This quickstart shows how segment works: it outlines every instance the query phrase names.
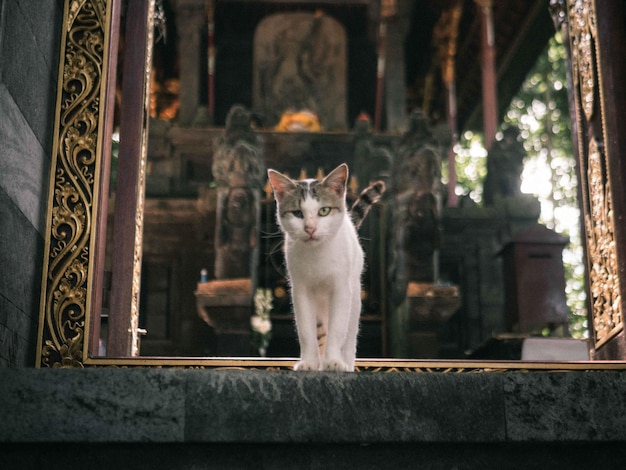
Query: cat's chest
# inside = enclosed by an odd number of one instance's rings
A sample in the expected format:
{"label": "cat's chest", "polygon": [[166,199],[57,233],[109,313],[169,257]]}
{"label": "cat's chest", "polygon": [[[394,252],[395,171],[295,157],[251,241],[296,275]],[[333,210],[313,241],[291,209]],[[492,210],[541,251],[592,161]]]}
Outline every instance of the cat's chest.
{"label": "cat's chest", "polygon": [[331,243],[316,244],[299,241],[301,242],[291,244],[287,250],[287,259],[289,264],[303,266],[309,265],[310,266],[327,264],[335,257],[341,255],[341,249],[342,243],[335,241]]}
{"label": "cat's chest", "polygon": [[288,269],[291,276],[310,281],[330,278],[335,279],[342,278],[361,271],[363,262],[363,254],[357,239],[352,240],[348,237],[338,237],[330,243],[321,244],[316,246],[308,246],[302,243],[292,245],[287,251],[286,256]]}

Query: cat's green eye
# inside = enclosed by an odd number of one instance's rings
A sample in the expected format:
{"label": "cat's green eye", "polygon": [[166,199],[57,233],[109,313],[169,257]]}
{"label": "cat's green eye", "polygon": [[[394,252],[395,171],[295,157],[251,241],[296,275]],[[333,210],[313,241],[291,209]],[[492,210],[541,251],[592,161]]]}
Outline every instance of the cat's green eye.
{"label": "cat's green eye", "polygon": [[291,213],[297,218],[303,218],[303,212],[300,210],[291,211],[293,212]]}
{"label": "cat's green eye", "polygon": [[324,217],[330,214],[331,210],[331,208],[329,207],[323,207],[318,211],[318,215],[322,217]]}

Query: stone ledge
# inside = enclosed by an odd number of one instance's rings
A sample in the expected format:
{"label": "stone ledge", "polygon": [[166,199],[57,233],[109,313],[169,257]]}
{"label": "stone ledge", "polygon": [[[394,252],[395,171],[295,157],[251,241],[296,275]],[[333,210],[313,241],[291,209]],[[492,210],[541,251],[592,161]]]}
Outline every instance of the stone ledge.
{"label": "stone ledge", "polygon": [[305,373],[227,370],[111,369],[76,370],[0,369],[0,442],[44,442],[297,443],[339,444],[382,443],[436,443],[593,442],[626,440],[626,403],[623,399],[626,388],[626,374],[617,372],[518,372],[445,374],[441,373]]}
{"label": "stone ledge", "polygon": [[408,469],[431,470],[455,469],[470,470],[530,470],[621,469],[626,466],[626,448],[610,442],[594,443],[557,443],[528,442],[523,444],[505,443],[440,443],[346,444],[278,444],[144,443],[81,443],[77,445],[66,443],[0,443],[0,460],[3,470],[43,469],[48,470],[88,469],[95,470],[128,469],[139,470],[203,469],[316,470],[355,470]]}

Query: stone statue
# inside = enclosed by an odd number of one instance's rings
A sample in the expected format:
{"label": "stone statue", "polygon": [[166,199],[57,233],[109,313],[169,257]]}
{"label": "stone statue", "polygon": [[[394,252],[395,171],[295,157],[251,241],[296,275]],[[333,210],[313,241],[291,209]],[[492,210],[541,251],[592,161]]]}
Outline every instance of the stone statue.
{"label": "stone statue", "polygon": [[396,350],[392,353],[397,357],[436,357],[438,353],[439,332],[442,324],[448,321],[461,304],[458,286],[440,283],[439,274],[439,253],[441,245],[440,211],[441,203],[441,169],[440,151],[446,134],[434,135],[426,117],[418,110],[411,114],[407,132],[403,135],[397,149],[397,158],[392,176],[393,232],[393,244],[392,251],[394,272],[391,273],[390,340]]}
{"label": "stone statue", "polygon": [[212,167],[213,176],[219,187],[220,186],[228,185],[229,175],[235,171],[232,165],[249,165],[254,174],[250,176],[254,179],[259,179],[259,185],[264,176],[264,171],[262,158],[249,156],[247,158],[239,159],[233,158],[232,151],[236,145],[241,145],[246,144],[251,147],[251,151],[261,152],[261,142],[251,125],[252,121],[252,113],[241,105],[234,105],[227,114],[224,131],[217,143],[217,149],[214,155]]}
{"label": "stone statue", "polygon": [[439,203],[441,190],[440,177],[440,160],[437,143],[433,137],[425,116],[418,110],[411,114],[408,130],[401,138],[397,151],[397,159],[394,163],[394,170],[392,174],[392,187],[394,211],[393,221],[394,241],[393,250],[396,258],[395,269],[394,295],[403,297],[409,282],[436,282],[434,252],[440,248]]}
{"label": "stone statue", "polygon": [[251,354],[250,325],[254,293],[256,289],[260,223],[260,198],[265,172],[260,141],[251,126],[252,114],[245,108],[238,105],[232,107],[227,116],[225,130],[220,138],[213,159],[212,170],[217,189],[215,248],[215,280],[209,280],[203,275],[195,293],[198,315],[213,329],[215,336],[213,348],[216,355],[237,356]]}
{"label": "stone statue", "polygon": [[353,173],[357,180],[360,189],[367,187],[370,182],[381,180],[389,182],[393,158],[390,151],[386,148],[374,145],[372,138],[371,118],[366,114],[362,112],[357,118],[353,129],[355,142],[354,153],[354,169]]}
{"label": "stone statue", "polygon": [[523,170],[523,161],[526,155],[524,148],[519,136],[519,130],[515,127],[510,127],[503,131],[503,138],[499,141],[494,141],[487,158],[487,174],[484,185],[484,201],[486,205],[491,205],[499,199],[519,196],[521,192],[520,188],[521,184],[521,174]]}
{"label": "stone statue", "polygon": [[[399,194],[419,185],[420,191],[440,191],[440,166],[439,149],[440,145],[433,134],[427,118],[420,109],[415,109],[410,116],[407,130],[402,136],[398,144],[397,154],[392,175],[393,192]],[[418,154],[423,155],[418,159]]]}
{"label": "stone statue", "polygon": [[331,130],[346,130],[347,79],[347,37],[345,28],[338,21],[319,10],[315,13],[309,12],[294,12],[278,13],[266,16],[257,27],[254,38],[253,84],[252,103],[253,107],[264,115],[271,126],[276,125],[285,111],[300,111],[307,110],[317,114],[324,129]]}
{"label": "stone statue", "polygon": [[212,168],[214,178],[217,184],[216,247],[215,275],[216,279],[255,278],[258,255],[258,245],[260,198],[265,172],[260,143],[250,124],[251,114],[242,106],[234,106],[228,114],[224,133],[214,157]]}

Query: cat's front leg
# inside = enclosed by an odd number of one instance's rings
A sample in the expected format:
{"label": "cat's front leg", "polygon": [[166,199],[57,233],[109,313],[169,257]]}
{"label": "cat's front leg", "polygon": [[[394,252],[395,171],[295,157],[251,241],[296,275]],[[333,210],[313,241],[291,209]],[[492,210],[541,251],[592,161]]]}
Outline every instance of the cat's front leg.
{"label": "cat's front leg", "polygon": [[348,277],[349,284],[339,290],[335,291],[332,302],[332,307],[330,311],[328,344],[332,345],[327,350],[323,363],[323,370],[340,371],[347,371],[351,372],[355,370],[356,347],[361,307],[361,285],[359,276],[354,275]]}
{"label": "cat's front leg", "polygon": [[348,330],[346,335],[346,339],[342,348],[342,358],[352,372],[354,370],[356,355],[357,343],[357,339],[359,328],[359,323],[361,310],[360,281],[355,283],[352,295],[350,311],[350,316],[348,320]]}
{"label": "cat's front leg", "polygon": [[323,362],[322,370],[328,371],[341,372],[354,372],[354,367],[347,364],[341,359],[336,358],[334,359],[328,359]]}
{"label": "cat's front leg", "polygon": [[317,338],[317,321],[314,303],[304,290],[292,287],[292,297],[297,330],[300,347],[301,359],[294,365],[294,370],[299,371],[316,371],[320,370],[320,355]]}
{"label": "cat's front leg", "polygon": [[295,363],[293,370],[296,371],[316,371],[320,370],[320,365],[316,365],[312,362],[302,359]]}
{"label": "cat's front leg", "polygon": [[329,313],[329,322],[326,349],[322,365],[322,370],[345,372],[349,372],[354,371],[354,363],[347,363],[344,359],[342,352],[348,334],[350,329],[349,325],[351,313],[350,290],[338,289],[332,294]]}

